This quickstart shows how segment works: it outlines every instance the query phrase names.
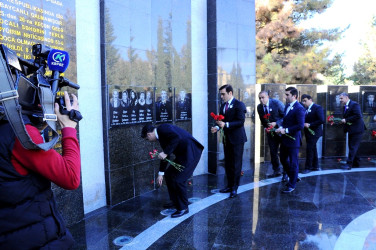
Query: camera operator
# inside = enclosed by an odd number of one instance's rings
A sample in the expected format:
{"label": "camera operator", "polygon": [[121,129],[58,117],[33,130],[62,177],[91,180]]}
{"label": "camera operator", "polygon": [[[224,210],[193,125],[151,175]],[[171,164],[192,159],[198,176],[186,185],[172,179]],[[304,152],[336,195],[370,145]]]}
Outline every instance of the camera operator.
{"label": "camera operator", "polygon": [[[60,114],[59,105],[55,102],[55,111],[58,121],[61,125],[62,139],[61,139],[63,151],[61,155],[53,149],[47,151],[41,150],[28,150],[23,147],[13,131],[7,120],[0,120],[0,249],[68,249],[72,247],[74,241],[57,209],[56,202],[51,187],[51,181],[62,188],[70,190],[77,189],[80,184],[80,151],[75,128],[77,124],[66,115]],[[42,131],[46,126],[45,121],[36,125],[34,117],[24,116],[27,131],[33,142],[37,144],[43,143]],[[77,97],[72,94],[73,100],[72,105],[66,91],[64,97],[67,110],[79,110]]]}

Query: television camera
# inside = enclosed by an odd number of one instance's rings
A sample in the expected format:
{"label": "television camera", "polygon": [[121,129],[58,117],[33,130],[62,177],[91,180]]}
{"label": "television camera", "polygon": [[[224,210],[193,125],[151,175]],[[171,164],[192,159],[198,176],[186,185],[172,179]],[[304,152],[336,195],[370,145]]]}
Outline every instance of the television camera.
{"label": "television camera", "polygon": [[[0,121],[4,119],[9,121],[16,135],[24,147],[28,149],[41,149],[48,150],[57,142],[58,136],[56,132],[56,125],[57,117],[54,111],[54,103],[57,102],[60,107],[60,112],[69,116],[70,119],[77,122],[83,118],[78,110],[72,110],[68,111],[65,106],[64,97],[58,94],[62,87],[70,87],[78,90],[80,85],[70,82],[67,78],[60,76],[67,68],[69,64],[69,54],[65,51],[57,50],[41,44],[36,44],[32,46],[32,53],[35,60],[28,60],[18,57],[16,53],[3,44],[0,44]],[[26,116],[34,123],[47,123],[49,127],[53,130],[53,139],[45,145],[35,145],[27,134],[24,123],[24,116]],[[51,72],[51,75],[46,75],[46,70],[47,66]]]}

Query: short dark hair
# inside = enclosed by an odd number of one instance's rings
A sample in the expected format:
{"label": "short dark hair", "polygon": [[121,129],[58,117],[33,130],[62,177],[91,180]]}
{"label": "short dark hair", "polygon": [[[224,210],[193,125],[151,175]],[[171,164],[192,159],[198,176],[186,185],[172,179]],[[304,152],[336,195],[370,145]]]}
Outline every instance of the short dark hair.
{"label": "short dark hair", "polygon": [[298,95],[298,90],[294,87],[289,87],[284,91],[289,91],[291,94],[292,95],[294,96],[295,95],[297,99]]}
{"label": "short dark hair", "polygon": [[261,92],[260,90],[259,95],[262,94],[267,94],[265,95],[269,96],[269,92],[265,90],[262,91]]}
{"label": "short dark hair", "polygon": [[227,93],[232,92],[233,94],[233,87],[231,85],[227,84],[222,86],[218,89],[220,90],[225,89]]}
{"label": "short dark hair", "polygon": [[148,133],[153,132],[155,128],[152,124],[148,124],[146,125],[142,128],[141,137],[142,138],[146,138],[147,134]]}
{"label": "short dark hair", "polygon": [[306,98],[309,100],[312,100],[312,97],[311,96],[307,94],[303,94],[301,97],[301,101],[302,100]]}
{"label": "short dark hair", "polygon": [[349,95],[347,93],[343,92],[338,95],[340,96],[345,96],[349,97]]}

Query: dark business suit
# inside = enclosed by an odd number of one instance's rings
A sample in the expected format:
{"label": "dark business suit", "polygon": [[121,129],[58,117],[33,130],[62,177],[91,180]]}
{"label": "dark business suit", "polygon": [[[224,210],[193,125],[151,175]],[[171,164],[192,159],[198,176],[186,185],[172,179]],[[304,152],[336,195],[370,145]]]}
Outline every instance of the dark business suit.
{"label": "dark business suit", "polygon": [[[272,164],[274,173],[280,173],[279,160],[279,155],[278,157],[280,142],[281,144],[281,137],[270,134],[272,133],[267,133],[267,138],[270,151],[271,159]],[[282,125],[284,113],[284,104],[280,101],[276,99],[269,98],[269,105],[268,111],[270,115],[269,120],[271,122],[275,122],[278,124],[274,127],[277,128]],[[258,114],[262,124],[264,128],[268,128],[268,123],[264,116],[266,115],[263,104],[259,104],[257,107]]]}
{"label": "dark business suit", "polygon": [[317,143],[318,139],[322,136],[323,132],[322,126],[325,122],[324,114],[323,110],[321,106],[313,103],[311,107],[306,110],[305,118],[305,122],[310,124],[309,128],[315,132],[313,136],[306,127],[304,130],[307,145],[306,148],[306,156],[305,169],[310,170],[318,170],[318,164]]}
{"label": "dark business suit", "polygon": [[160,166],[160,171],[164,172],[170,198],[178,210],[188,209],[188,203],[186,187],[186,182],[192,175],[200,159],[204,147],[190,134],[185,130],[170,124],[161,124],[157,129],[158,139],[164,153],[168,155],[174,154],[176,158],[173,161],[185,167],[181,173],[171,165],[166,169],[167,165],[167,161],[161,161]]}
{"label": "dark business suit", "polygon": [[[225,103],[221,105],[220,110],[220,114],[224,116],[224,120],[222,121],[226,123],[223,129],[225,138],[223,143],[224,147],[225,161],[225,169],[227,180],[227,187],[237,190],[239,184],[241,173],[244,144],[247,140],[246,135],[244,128],[245,117],[246,109],[244,103],[234,98],[233,98],[226,112],[224,112],[225,107]],[[227,128],[227,122],[229,126]]]}
{"label": "dark business suit", "polygon": [[[347,162],[347,164],[351,167],[359,165],[359,157],[357,156],[357,152],[360,144],[363,132],[366,128],[364,123],[362,117],[360,106],[358,103],[350,100],[348,108],[346,104],[343,109],[343,118],[346,120],[346,124],[344,124],[344,132],[348,134],[348,142],[349,152]],[[347,124],[351,122],[351,125]]]}
{"label": "dark business suit", "polygon": [[299,163],[298,159],[299,149],[302,143],[301,132],[304,126],[305,114],[305,110],[303,106],[297,101],[296,101],[288,113],[286,114],[287,109],[289,105],[286,105],[285,110],[285,115],[283,119],[282,127],[289,130],[287,134],[295,138],[294,140],[284,135],[281,136],[282,141],[280,151],[280,159],[282,164],[285,171],[289,177],[288,187],[295,188],[296,182],[298,177],[299,167]]}

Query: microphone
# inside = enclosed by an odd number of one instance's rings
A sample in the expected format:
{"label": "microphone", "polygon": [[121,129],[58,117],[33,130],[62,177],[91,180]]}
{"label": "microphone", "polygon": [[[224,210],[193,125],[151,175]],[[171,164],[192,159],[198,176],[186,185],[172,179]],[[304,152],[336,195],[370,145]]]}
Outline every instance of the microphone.
{"label": "microphone", "polygon": [[68,52],[60,50],[54,49],[53,49],[49,52],[47,60],[47,64],[49,68],[52,72],[52,80],[51,89],[53,93],[56,93],[58,89],[58,82],[60,74],[61,73],[65,72],[69,64],[69,56]]}
{"label": "microphone", "polygon": [[47,60],[47,62],[48,66],[51,71],[57,71],[61,73],[65,72],[69,64],[69,56],[68,52],[60,50],[52,49],[49,53]]}

